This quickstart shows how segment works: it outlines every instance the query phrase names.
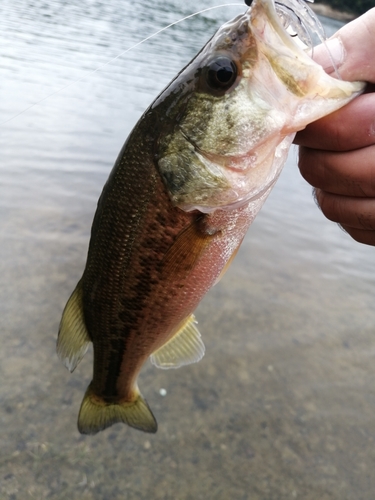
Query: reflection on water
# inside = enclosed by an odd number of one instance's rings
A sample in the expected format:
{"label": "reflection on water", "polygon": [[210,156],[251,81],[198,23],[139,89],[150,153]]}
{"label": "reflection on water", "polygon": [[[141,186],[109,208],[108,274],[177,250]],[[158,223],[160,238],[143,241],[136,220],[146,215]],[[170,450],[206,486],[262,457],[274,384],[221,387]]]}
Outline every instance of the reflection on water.
{"label": "reflection on water", "polygon": [[[170,373],[147,366],[141,376],[143,390],[160,423],[158,435],[148,436],[119,424],[95,437],[79,436],[75,423],[80,402],[91,375],[90,353],[71,376],[55,357],[55,340],[62,309],[83,268],[91,221],[98,195],[123,142],[143,110],[220,24],[244,9],[240,6],[216,10],[184,22],[126,54],[104,65],[135,43],[161,27],[202,7],[201,2],[62,1],[2,0],[0,7],[1,123],[36,102],[40,103],[0,127],[1,172],[0,231],[1,300],[0,401],[1,436],[0,463],[0,498],[107,499],[234,499],[373,500],[375,488],[374,466],[375,406],[374,266],[373,249],[355,243],[321,215],[312,201],[310,189],[298,175],[295,150],[272,194],[251,229],[230,272],[207,296],[197,312],[208,353],[199,364]],[[326,26],[333,32],[338,24]],[[204,7],[218,3],[211,0]]]}

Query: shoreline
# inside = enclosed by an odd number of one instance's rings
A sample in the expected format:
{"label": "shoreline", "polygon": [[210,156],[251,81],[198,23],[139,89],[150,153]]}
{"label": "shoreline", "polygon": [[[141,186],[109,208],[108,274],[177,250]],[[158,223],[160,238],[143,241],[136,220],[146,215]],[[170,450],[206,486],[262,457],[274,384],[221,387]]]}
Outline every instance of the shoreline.
{"label": "shoreline", "polygon": [[355,14],[335,9],[328,5],[323,3],[313,3],[308,6],[318,15],[334,19],[339,21],[348,22],[356,18],[357,17]]}

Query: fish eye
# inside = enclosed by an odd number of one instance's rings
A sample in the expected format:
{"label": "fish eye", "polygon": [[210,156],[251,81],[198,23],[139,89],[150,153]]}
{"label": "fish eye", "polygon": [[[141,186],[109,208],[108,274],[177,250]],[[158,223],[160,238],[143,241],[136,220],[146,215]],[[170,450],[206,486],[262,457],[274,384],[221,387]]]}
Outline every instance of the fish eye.
{"label": "fish eye", "polygon": [[232,86],[235,81],[237,77],[237,67],[235,63],[228,57],[223,56],[219,56],[209,62],[206,68],[206,79],[209,86],[214,89],[223,91],[228,89]]}

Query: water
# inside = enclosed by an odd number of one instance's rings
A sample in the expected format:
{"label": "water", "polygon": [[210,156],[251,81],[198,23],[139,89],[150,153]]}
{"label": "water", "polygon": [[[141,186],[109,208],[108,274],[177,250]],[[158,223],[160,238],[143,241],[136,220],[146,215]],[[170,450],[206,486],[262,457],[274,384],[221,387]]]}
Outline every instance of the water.
{"label": "water", "polygon": [[[91,377],[92,361],[90,352],[71,376],[55,356],[55,342],[61,311],[83,269],[92,217],[102,187],[124,140],[142,112],[180,68],[187,63],[218,25],[244,10],[242,6],[216,10],[182,23],[93,73],[88,74],[157,29],[202,7],[202,2],[154,1],[50,1],[2,0],[0,7],[0,122],[11,119],[0,128],[1,184],[0,212],[1,328],[0,373],[0,499],[156,499],[373,500],[375,491],[375,373],[374,248],[359,245],[323,217],[312,200],[311,189],[299,175],[293,150],[280,180],[252,227],[230,271],[202,302],[197,313],[207,349],[206,357],[198,364],[169,373],[146,365],[139,383],[159,422],[159,431],[154,437],[118,425],[94,437],[79,436],[75,421],[83,393]],[[334,32],[339,24],[325,20],[327,31]],[[39,100],[39,104],[11,120],[16,114]],[[65,86],[63,91],[41,100]],[[211,0],[204,7],[218,3]]]}

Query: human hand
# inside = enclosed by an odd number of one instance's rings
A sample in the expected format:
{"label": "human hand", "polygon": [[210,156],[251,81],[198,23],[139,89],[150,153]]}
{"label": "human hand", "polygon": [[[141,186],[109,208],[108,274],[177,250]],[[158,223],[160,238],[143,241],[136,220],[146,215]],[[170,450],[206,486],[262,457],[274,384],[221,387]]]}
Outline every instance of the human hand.
{"label": "human hand", "polygon": [[[311,124],[296,135],[295,143],[300,145],[299,166],[302,175],[315,189],[316,200],[325,216],[329,219],[340,224],[343,229],[356,241],[375,246],[375,86],[370,84],[375,84],[375,8],[342,28],[327,42],[343,80],[361,80],[369,82],[366,93],[358,97],[343,108]],[[325,69],[329,73],[333,74],[334,70],[326,50],[321,46],[315,50],[314,57]]]}

